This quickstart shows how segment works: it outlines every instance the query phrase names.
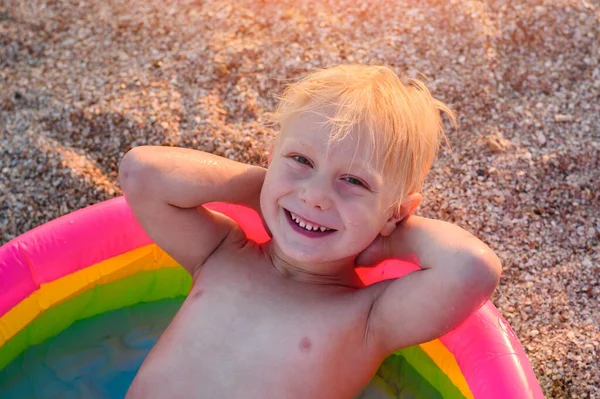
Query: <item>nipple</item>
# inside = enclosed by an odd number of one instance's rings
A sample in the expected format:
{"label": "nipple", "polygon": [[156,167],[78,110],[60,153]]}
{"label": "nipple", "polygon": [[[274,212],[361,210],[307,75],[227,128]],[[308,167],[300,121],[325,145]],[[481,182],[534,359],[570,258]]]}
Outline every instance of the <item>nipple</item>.
{"label": "nipple", "polygon": [[305,352],[306,353],[310,351],[312,344],[309,338],[307,337],[303,337],[300,342],[299,345],[301,352]]}

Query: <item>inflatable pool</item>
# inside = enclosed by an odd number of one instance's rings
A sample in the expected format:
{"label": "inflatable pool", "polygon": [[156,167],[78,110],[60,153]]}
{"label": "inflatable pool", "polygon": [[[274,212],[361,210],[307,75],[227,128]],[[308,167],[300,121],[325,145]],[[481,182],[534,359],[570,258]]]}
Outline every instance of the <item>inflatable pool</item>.
{"label": "inflatable pool", "polygon": [[[191,286],[191,278],[175,261],[153,244],[135,220],[124,198],[120,197],[69,214],[30,231],[0,247],[0,398],[122,398],[145,357],[181,305]],[[543,398],[540,388],[523,349],[514,332],[489,301],[460,326],[439,339],[397,352],[386,359],[360,398],[469,398],[484,399]],[[233,218],[258,243],[269,240],[256,212],[240,206],[214,203],[208,206]],[[375,268],[361,268],[358,273],[366,284],[386,279],[399,277],[417,269],[414,265],[387,260]]]}

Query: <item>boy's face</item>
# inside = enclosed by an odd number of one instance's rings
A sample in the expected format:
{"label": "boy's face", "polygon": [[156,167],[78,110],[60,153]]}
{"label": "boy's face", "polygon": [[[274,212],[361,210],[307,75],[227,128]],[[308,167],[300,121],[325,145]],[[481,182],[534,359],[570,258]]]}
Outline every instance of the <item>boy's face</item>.
{"label": "boy's face", "polygon": [[329,130],[321,124],[326,120],[323,115],[305,114],[288,122],[285,131],[272,151],[268,170],[261,194],[261,211],[275,242],[284,254],[290,258],[303,263],[314,263],[329,262],[352,258],[366,248],[380,233],[389,234],[390,226],[395,226],[396,220],[391,220],[392,191],[384,178],[375,152],[372,158],[364,136],[359,140],[355,131],[342,140],[329,145]]}

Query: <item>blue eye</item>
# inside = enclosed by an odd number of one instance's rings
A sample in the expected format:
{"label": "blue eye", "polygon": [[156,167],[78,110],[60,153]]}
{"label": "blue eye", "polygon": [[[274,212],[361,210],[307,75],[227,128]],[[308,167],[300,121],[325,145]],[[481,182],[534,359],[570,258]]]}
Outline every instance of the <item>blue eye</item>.
{"label": "blue eye", "polygon": [[349,177],[344,177],[344,181],[345,180],[351,184],[354,185],[366,187],[366,185],[360,180],[356,178],[348,176]]}
{"label": "blue eye", "polygon": [[312,166],[310,161],[306,158],[302,156],[298,155],[296,155],[292,157],[296,162],[309,166]]}

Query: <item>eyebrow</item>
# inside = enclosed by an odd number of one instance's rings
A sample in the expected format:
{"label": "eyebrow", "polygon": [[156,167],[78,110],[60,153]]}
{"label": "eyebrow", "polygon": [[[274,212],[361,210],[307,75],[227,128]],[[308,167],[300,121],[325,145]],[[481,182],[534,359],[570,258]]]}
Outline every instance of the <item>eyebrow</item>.
{"label": "eyebrow", "polygon": [[289,142],[302,146],[307,146],[311,148],[314,152],[318,152],[318,149],[312,145],[309,141],[296,139],[297,138],[291,138],[286,140],[287,143],[291,143]]}

